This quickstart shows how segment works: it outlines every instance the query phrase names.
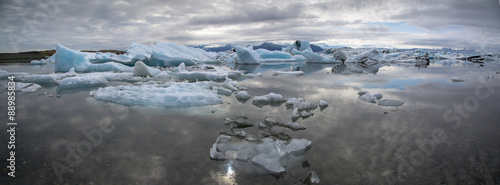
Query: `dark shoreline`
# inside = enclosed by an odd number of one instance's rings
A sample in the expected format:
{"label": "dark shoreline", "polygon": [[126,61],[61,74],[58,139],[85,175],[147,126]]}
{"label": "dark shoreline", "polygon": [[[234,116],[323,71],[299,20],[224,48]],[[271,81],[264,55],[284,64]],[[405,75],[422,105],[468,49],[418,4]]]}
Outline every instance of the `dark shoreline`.
{"label": "dark shoreline", "polygon": [[[46,59],[51,56],[55,53],[55,50],[46,50],[44,51],[32,51],[13,53],[0,53],[0,64],[9,63],[29,63],[33,60],[37,60]],[[97,51],[87,50],[80,50],[83,52],[109,52],[117,54],[122,54],[126,53],[125,51],[113,50],[101,50]]]}

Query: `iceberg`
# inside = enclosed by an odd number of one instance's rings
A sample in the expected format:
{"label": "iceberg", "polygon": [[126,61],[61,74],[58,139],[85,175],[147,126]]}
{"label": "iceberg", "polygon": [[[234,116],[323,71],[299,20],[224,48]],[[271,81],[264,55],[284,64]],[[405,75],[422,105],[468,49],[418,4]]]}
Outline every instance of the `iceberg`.
{"label": "iceberg", "polygon": [[325,57],[312,52],[313,51],[304,51],[302,53],[306,60],[306,63],[341,63],[343,62],[333,59],[327,58]]}
{"label": "iceberg", "polygon": [[132,71],[132,68],[119,63],[112,62],[100,64],[94,64],[90,63],[90,59],[87,56],[87,54],[77,51],[72,50],[60,44],[56,45],[55,72],[68,72],[72,67],[77,72],[92,72],[115,71]]}
{"label": "iceberg", "polygon": [[161,71],[157,69],[153,68],[151,68],[145,65],[142,61],[138,61],[137,63],[136,61],[133,71],[133,75],[136,76],[140,76],[144,77],[149,76],[154,76],[160,73]]}
{"label": "iceberg", "polygon": [[292,45],[292,49],[294,49],[300,51],[311,51],[312,53],[312,50],[310,46],[310,42],[306,41],[296,40]]}
{"label": "iceberg", "polygon": [[309,110],[313,110],[317,108],[317,105],[314,104],[310,102],[305,100],[302,98],[289,98],[286,103],[287,106],[293,106],[293,108],[297,108],[299,110],[297,111]]}
{"label": "iceberg", "polygon": [[142,61],[146,64],[150,66],[160,66],[165,67],[174,66],[178,66],[179,64],[184,62],[186,66],[195,65],[198,63],[203,63],[220,62],[216,59],[217,53],[207,52],[199,48],[195,48],[177,44],[173,43],[156,43],[152,46],[141,45],[143,44],[132,43],[130,47],[127,50],[127,55],[136,58],[131,61],[137,60],[143,58],[149,58],[149,61]]}
{"label": "iceberg", "polygon": [[194,70],[190,71],[186,70],[186,66],[182,62],[177,68],[177,73],[175,74],[178,78],[186,80],[195,81],[195,80],[202,81],[222,81],[226,79],[227,77],[231,77],[236,78],[242,75],[243,74],[239,71],[235,71],[224,68],[225,67],[206,65],[204,64],[199,67],[196,66],[192,68]]}
{"label": "iceberg", "polygon": [[108,82],[106,79],[100,76],[93,76],[87,75],[85,76],[80,76],[68,77],[58,81],[59,87],[61,89],[67,89],[84,88],[97,87],[102,86],[106,86]]}
{"label": "iceberg", "polygon": [[319,105],[319,107],[324,108],[328,106],[328,103],[324,100],[320,100]]}
{"label": "iceberg", "polygon": [[259,64],[260,59],[260,55],[257,52],[250,48],[245,48],[238,46],[235,48],[237,55],[235,58],[235,63],[240,64]]}
{"label": "iceberg", "polygon": [[366,102],[373,103],[377,103],[375,102],[383,97],[383,95],[382,94],[377,92],[378,93],[367,93],[360,96],[359,99]]}
{"label": "iceberg", "polygon": [[251,98],[253,98],[245,91],[241,91],[236,94],[236,98],[239,100],[247,100]]}
{"label": "iceberg", "polygon": [[274,106],[278,106],[287,101],[281,96],[283,95],[272,93],[273,92],[269,93],[270,94],[259,96],[255,96],[254,95],[252,104],[258,107],[262,107],[269,104]]}
{"label": "iceberg", "polygon": [[271,51],[264,49],[259,49],[255,51],[261,56],[260,62],[298,62],[298,60],[290,54],[286,52],[280,51]]}
{"label": "iceberg", "polygon": [[210,83],[206,82],[186,83],[188,82],[181,82],[177,83],[169,83],[161,85],[124,85],[100,88],[98,90],[89,92],[91,95],[100,100],[113,102],[124,105],[129,106],[139,105],[144,106],[156,106],[168,108],[190,107],[211,105],[223,103],[224,101],[216,91],[210,89]]}

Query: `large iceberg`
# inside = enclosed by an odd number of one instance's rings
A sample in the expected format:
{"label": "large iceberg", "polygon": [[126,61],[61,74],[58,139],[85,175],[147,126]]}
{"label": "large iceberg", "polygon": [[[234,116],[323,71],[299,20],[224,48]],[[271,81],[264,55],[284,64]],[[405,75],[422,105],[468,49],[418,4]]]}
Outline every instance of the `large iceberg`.
{"label": "large iceberg", "polygon": [[218,54],[211,52],[207,52],[201,49],[197,48],[190,47],[173,43],[156,43],[152,46],[141,45],[143,44],[132,43],[129,49],[127,49],[127,55],[134,58],[138,59],[145,58],[149,58],[149,60],[142,61],[151,66],[161,66],[165,67],[170,66],[177,66],[182,63],[188,66],[191,65],[195,65],[198,63],[208,63],[219,62],[216,58]]}
{"label": "large iceberg", "polygon": [[260,59],[260,55],[255,51],[251,48],[245,48],[238,46],[235,48],[237,55],[235,59],[235,63],[240,64],[259,64]]}
{"label": "large iceberg", "polygon": [[92,72],[115,71],[132,71],[132,68],[125,65],[119,63],[111,62],[100,64],[92,64],[86,53],[81,52],[72,50],[60,44],[56,45],[55,72],[68,72],[72,68],[74,68],[75,72]]}
{"label": "large iceberg", "polygon": [[311,42],[298,40],[296,41],[292,44],[292,49],[294,49],[300,51],[311,51],[312,53],[312,50],[310,46],[310,43]]}
{"label": "large iceberg", "polygon": [[123,85],[111,87],[100,88],[95,91],[91,91],[91,95],[98,99],[113,102],[124,105],[131,106],[135,105],[150,106],[156,106],[170,108],[187,107],[211,105],[223,103],[224,101],[216,91],[210,88],[210,83],[206,82],[200,82],[192,83],[180,82],[178,83],[169,83],[161,85]]}

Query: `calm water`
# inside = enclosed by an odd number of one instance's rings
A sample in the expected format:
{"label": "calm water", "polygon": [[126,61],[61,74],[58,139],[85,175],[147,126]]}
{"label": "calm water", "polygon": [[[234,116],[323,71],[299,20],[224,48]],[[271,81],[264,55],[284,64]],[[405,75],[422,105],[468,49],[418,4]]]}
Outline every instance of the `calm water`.
{"label": "calm water", "polygon": [[[323,184],[500,184],[500,73],[500,64],[487,64],[458,63],[450,65],[434,64],[423,67],[393,64],[365,74],[345,74],[332,73],[332,65],[311,65],[299,67],[308,73],[304,76],[284,75],[274,75],[268,70],[290,68],[290,66],[238,66],[234,68],[264,72],[263,77],[239,81],[238,85],[248,88],[248,93],[253,96],[267,94],[271,92],[282,94],[285,98],[301,97],[316,104],[322,98],[330,104],[325,110],[316,109],[314,116],[297,121],[308,129],[295,132],[282,129],[293,138],[304,138],[312,141],[312,145],[303,158],[318,175]],[[58,91],[56,86],[43,86],[42,90],[32,93],[17,93],[16,102],[18,129],[16,133],[16,179],[6,177],[7,169],[2,167],[0,184],[239,184],[301,184],[307,174],[305,169],[299,166],[281,177],[272,176],[248,163],[237,161],[215,161],[210,159],[209,150],[221,131],[230,129],[224,124],[224,118],[245,115],[254,123],[261,123],[267,116],[291,122],[292,111],[283,105],[258,107],[253,105],[251,100],[242,103],[233,96],[225,96],[226,103],[212,106],[177,109],[138,106],[130,107],[99,101],[88,94],[91,89]],[[404,101],[404,105],[400,107],[384,107],[360,101],[357,94],[359,90],[382,93],[385,99]],[[28,65],[1,65],[0,70],[12,72],[50,73],[52,68],[34,68]],[[7,121],[7,96],[5,88],[0,89],[0,120]],[[0,136],[2,144],[0,156],[4,162],[7,157],[6,145],[8,138],[4,131]],[[248,134],[259,135],[256,127],[244,129]],[[455,76],[468,81],[454,84],[450,79]],[[94,139],[96,145],[92,145],[85,133]],[[73,157],[79,152],[85,154],[81,159]],[[109,124],[103,130],[99,127],[104,123]],[[7,130],[7,125],[1,124],[0,129]]]}

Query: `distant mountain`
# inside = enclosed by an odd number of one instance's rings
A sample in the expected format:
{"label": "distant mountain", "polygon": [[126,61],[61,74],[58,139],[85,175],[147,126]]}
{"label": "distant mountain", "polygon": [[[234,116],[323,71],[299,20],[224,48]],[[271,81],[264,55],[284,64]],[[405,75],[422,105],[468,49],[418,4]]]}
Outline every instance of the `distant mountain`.
{"label": "distant mountain", "polygon": [[315,52],[320,52],[324,50],[324,49],[317,45],[311,44],[310,45],[310,46],[314,53]]}
{"label": "distant mountain", "polygon": [[277,51],[275,50],[281,51],[283,47],[285,47],[287,46],[275,44],[266,42],[258,46],[253,46],[254,51],[255,50],[260,49],[266,49],[272,51]]}
{"label": "distant mountain", "polygon": [[234,48],[234,46],[230,44],[226,44],[225,46],[213,47],[205,47],[207,46],[197,47],[200,48],[206,51],[213,52],[219,52],[228,51]]}

